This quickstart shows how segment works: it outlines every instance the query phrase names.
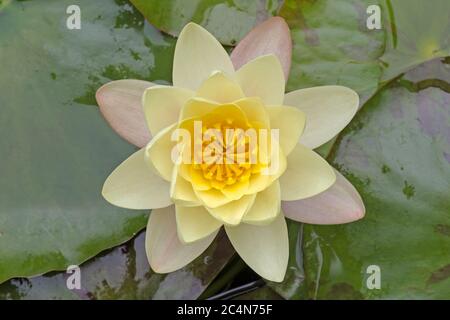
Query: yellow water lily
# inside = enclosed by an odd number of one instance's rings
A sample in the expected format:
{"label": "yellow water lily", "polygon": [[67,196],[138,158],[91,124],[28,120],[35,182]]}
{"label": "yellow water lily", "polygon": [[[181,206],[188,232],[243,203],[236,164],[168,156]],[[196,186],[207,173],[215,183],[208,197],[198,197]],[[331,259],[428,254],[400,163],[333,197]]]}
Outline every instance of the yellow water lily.
{"label": "yellow water lily", "polygon": [[[171,272],[183,267],[197,257],[208,247],[222,227],[239,255],[253,270],[266,279],[279,282],[284,279],[289,256],[288,232],[285,217],[298,221],[317,224],[345,223],[359,219],[364,216],[364,206],[355,188],[313,150],[330,140],[348,124],[358,110],[359,96],[349,88],[333,85],[298,90],[285,94],[285,85],[289,72],[292,48],[289,30],[283,19],[276,17],[268,20],[250,32],[236,47],[230,57],[218,41],[206,30],[194,23],[187,24],[181,32],[176,45],[173,67],[173,86],[163,86],[137,80],[122,80],[108,83],[97,91],[97,100],[104,116],[118,133],[141,148],[116,168],[105,182],[102,193],[105,199],[116,206],[134,209],[152,209],[148,223],[146,238],[146,251],[152,270],[162,273]],[[196,137],[197,128],[201,133],[200,138],[211,132],[207,141]],[[251,136],[252,129],[258,134],[265,132],[265,140],[262,135]],[[184,139],[179,133],[189,133],[190,140]]]}

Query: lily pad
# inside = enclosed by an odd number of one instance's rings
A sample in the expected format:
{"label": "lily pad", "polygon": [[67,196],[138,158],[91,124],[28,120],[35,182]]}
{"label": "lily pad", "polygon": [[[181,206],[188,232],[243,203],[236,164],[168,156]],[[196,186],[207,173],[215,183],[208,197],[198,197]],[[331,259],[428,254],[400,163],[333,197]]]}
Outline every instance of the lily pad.
{"label": "lily pad", "polygon": [[103,250],[127,241],[146,225],[148,212],[125,210],[111,206],[101,197],[101,188],[108,174],[135,149],[116,135],[108,126],[95,105],[94,93],[98,86],[113,79],[131,77],[136,78],[169,80],[174,41],[147,24],[141,15],[132,6],[121,1],[107,1],[101,6],[87,0],[77,1],[81,11],[81,30],[66,28],[67,8],[73,1],[12,1],[0,13],[0,61],[0,103],[3,112],[0,120],[2,176],[0,182],[0,282],[19,276],[32,276],[54,270],[62,270],[72,264],[79,264]]}
{"label": "lily pad", "polygon": [[[435,60],[408,73],[401,79],[393,82],[367,103],[350,125],[340,136],[334,150],[329,159],[357,188],[363,197],[367,210],[365,219],[347,225],[331,226],[304,225],[304,262],[306,278],[305,283],[306,297],[321,299],[375,298],[392,299],[437,299],[448,298],[450,293],[450,89],[446,80],[450,74],[450,69],[445,60]],[[371,286],[373,279],[369,277],[379,268],[380,288]],[[439,74],[440,82],[428,77],[434,73]]]}
{"label": "lily pad", "polygon": [[130,0],[136,7],[147,19],[151,23],[161,30],[173,36],[178,36],[184,25],[191,21],[202,25],[208,30],[224,45],[234,45],[248,33],[254,26],[272,16],[276,15],[283,0],[196,0],[192,1],[180,0],[171,0],[167,1],[153,0]]}
{"label": "lily pad", "polygon": [[387,10],[389,11],[390,23],[387,41],[386,51],[381,58],[385,65],[383,73],[383,80],[387,81],[411,69],[420,64],[433,59],[450,55],[450,3],[446,0],[435,0],[427,2],[419,0],[397,0],[393,1],[387,0]]}
{"label": "lily pad", "polygon": [[290,27],[293,40],[293,47],[292,66],[287,89],[291,91],[301,88],[324,85],[343,85],[351,88],[360,94],[362,104],[377,91],[381,68],[377,59],[383,54],[385,38],[384,30],[369,30],[366,25],[367,15],[366,10],[369,5],[377,4],[377,1],[355,0],[330,0],[304,1],[286,0],[279,14],[285,18]]}
{"label": "lily pad", "polygon": [[196,299],[217,275],[225,263],[230,259],[234,252],[225,234],[221,233],[209,248],[199,257],[183,269],[167,275],[157,274],[150,269],[145,252],[145,234],[143,231],[135,238],[125,244],[102,253],[80,267],[80,289],[68,289],[66,283],[70,275],[64,272],[52,273],[42,276],[29,279],[22,278],[14,279],[0,285],[0,300],[9,299],[32,300],[53,299],[81,299],[85,300],[102,299],[143,299]]}

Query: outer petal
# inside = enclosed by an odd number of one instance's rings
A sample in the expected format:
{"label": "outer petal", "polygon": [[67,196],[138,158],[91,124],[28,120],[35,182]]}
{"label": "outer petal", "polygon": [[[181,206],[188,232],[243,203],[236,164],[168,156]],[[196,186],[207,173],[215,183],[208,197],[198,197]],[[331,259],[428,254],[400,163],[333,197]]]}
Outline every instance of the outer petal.
{"label": "outer petal", "polygon": [[273,107],[269,107],[267,108],[270,120],[271,129],[279,129],[280,145],[285,155],[289,155],[290,152],[294,149],[298,142],[300,137],[304,130],[306,118],[303,112],[294,107],[282,106],[277,106]]}
{"label": "outer petal", "polygon": [[102,192],[103,197],[109,202],[116,206],[133,209],[143,209],[160,208],[169,206],[172,202],[170,198],[170,185],[151,170],[145,162],[144,155],[144,148],[133,154],[113,171],[107,179],[104,184]]}
{"label": "outer petal", "polygon": [[204,81],[200,87],[197,92],[197,96],[220,104],[226,103],[230,103],[236,100],[244,98],[244,94],[238,83],[237,83],[228,77],[222,72],[215,72],[208,79]]}
{"label": "outer petal", "polygon": [[188,99],[194,95],[194,92],[186,89],[166,86],[155,86],[145,90],[145,91],[142,97],[142,103],[147,123],[148,126],[152,135],[155,135],[164,128],[176,123],[178,120],[181,109]]}
{"label": "outer petal", "polygon": [[276,56],[272,55],[267,55],[256,58],[239,69],[236,73],[236,78],[242,89],[247,97],[260,97],[266,105],[272,104],[275,105],[281,105],[283,101],[285,89],[285,81],[282,67]]}
{"label": "outer petal", "polygon": [[246,223],[258,225],[265,225],[270,223],[277,217],[280,212],[281,196],[280,185],[278,181],[276,181],[269,186],[269,187],[262,191],[257,194],[253,205],[244,217],[242,222]]}
{"label": "outer petal", "polygon": [[173,149],[176,145],[176,142],[171,139],[172,134],[176,127],[176,124],[175,124],[160,131],[150,142],[145,149],[146,150],[145,155],[148,160],[164,180],[171,181],[172,176],[172,172],[175,165],[172,159],[172,153]]}
{"label": "outer petal", "polygon": [[270,54],[275,54],[278,58],[283,68],[286,82],[288,78],[291,64],[292,44],[289,27],[283,18],[279,17],[270,18],[253,29],[242,39],[230,55],[236,69],[238,69],[248,62],[260,56]]}
{"label": "outer petal", "polygon": [[238,225],[247,212],[252,206],[255,199],[255,195],[248,195],[242,197],[238,200],[229,202],[229,203],[219,207],[215,208],[206,208],[215,218],[221,221],[227,225]]}
{"label": "outer petal", "polygon": [[287,201],[303,199],[314,196],[326,190],[334,184],[336,177],[333,168],[321,157],[313,151],[299,144],[295,148],[287,158],[287,168],[283,175],[279,179],[281,187],[281,199]]}
{"label": "outer petal", "polygon": [[151,136],[146,124],[142,108],[142,96],[145,90],[154,85],[153,83],[139,80],[118,80],[106,84],[97,90],[96,95],[96,100],[100,107],[100,111],[106,120],[115,131],[123,138],[129,142],[139,147],[145,146],[150,140]]}
{"label": "outer petal", "polygon": [[178,236],[182,243],[190,243],[207,237],[216,232],[222,225],[222,223],[211,216],[209,212],[202,206],[194,207],[184,207],[175,205]]}
{"label": "outer petal", "polygon": [[233,246],[241,257],[254,271],[267,280],[279,282],[283,281],[286,271],[289,255],[289,245],[287,227],[285,219],[283,215],[278,215],[276,219],[271,224],[264,226],[257,226],[246,224],[241,224],[235,227],[225,227],[226,232]]}
{"label": "outer petal", "polygon": [[215,232],[203,239],[190,244],[182,244],[178,238],[174,205],[163,209],[152,210],[148,223],[147,228],[145,246],[148,259],[151,267],[155,272],[162,273],[167,273],[175,271],[183,267],[191,262],[207,249],[210,244],[214,239],[217,233]]}
{"label": "outer petal", "polygon": [[215,71],[221,71],[230,75],[234,75],[234,68],[230,59],[227,53],[220,43],[206,30],[200,26],[194,23],[188,23],[181,32],[178,39],[175,50],[173,70],[173,86],[187,88],[195,91],[200,87],[201,83],[207,79]]}
{"label": "outer petal", "polygon": [[336,182],[328,190],[313,197],[307,199],[295,201],[287,201],[282,203],[283,211],[288,218],[298,221],[311,224],[342,224],[358,220],[364,217],[365,211],[364,203],[354,186],[343,176],[336,170]]}
{"label": "outer petal", "polygon": [[356,92],[346,87],[340,86],[322,86],[294,91],[286,94],[284,104],[297,107],[306,114],[306,125],[305,130],[300,139],[300,143],[312,149],[316,148],[330,140],[335,136],[349,123],[356,113],[359,105],[359,98]]}

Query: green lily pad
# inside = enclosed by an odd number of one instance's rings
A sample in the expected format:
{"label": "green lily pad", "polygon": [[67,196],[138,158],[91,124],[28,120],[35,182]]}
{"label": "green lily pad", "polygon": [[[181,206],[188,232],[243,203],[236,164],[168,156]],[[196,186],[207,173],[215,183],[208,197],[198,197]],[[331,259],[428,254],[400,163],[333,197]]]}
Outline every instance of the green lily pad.
{"label": "green lily pad", "polygon": [[10,280],[0,286],[0,300],[9,299],[31,300],[54,299],[121,299],[196,299],[216,276],[223,266],[230,258],[235,253],[223,232],[204,253],[185,268],[167,275],[152,273],[146,258],[144,245],[145,241],[145,233],[141,232],[137,237],[123,245],[102,253],[80,267],[80,280],[81,288],[69,290],[66,285],[67,280],[70,274],[63,272],[55,272],[42,276],[28,279],[22,278]]}
{"label": "green lily pad", "polygon": [[[81,30],[69,30],[66,26],[66,9],[72,1],[11,2],[0,14],[0,61],[0,104],[3,110],[0,119],[2,177],[0,183],[0,283],[12,277],[37,275],[52,270],[61,270],[72,264],[78,264],[107,248],[123,243],[145,227],[149,212],[125,210],[111,206],[100,196],[102,185],[110,171],[136,149],[122,140],[109,128],[96,107],[85,104],[95,104],[94,94],[97,87],[115,77],[137,76],[141,78],[152,77],[161,66],[154,67],[155,63],[169,59],[164,56],[173,49],[173,40],[165,38],[149,26],[144,26],[144,19],[124,5],[111,1],[100,7],[91,1],[77,1],[81,9]],[[133,59],[133,51],[141,59]],[[126,26],[118,21],[130,21]],[[171,74],[166,71],[165,80]]]}
{"label": "green lily pad", "polygon": [[[0,283],[12,277],[28,277],[54,270],[65,270],[69,265],[82,263],[105,249],[115,246],[129,239],[146,226],[148,212],[121,209],[108,204],[100,194],[103,183],[110,172],[136,149],[118,137],[102,118],[97,108],[94,95],[97,88],[108,81],[125,78],[136,78],[165,83],[170,80],[172,60],[175,41],[150,26],[128,1],[107,1],[101,7],[87,0],[77,2],[81,10],[81,30],[66,29],[66,9],[72,1],[49,1],[25,2],[13,1],[0,12],[0,60],[6,62],[0,65],[0,103],[3,112],[0,120],[2,177],[0,184]],[[158,289],[158,281],[173,279],[185,279],[186,290],[202,290],[216,273],[212,269],[198,268],[194,265],[183,271],[186,275],[161,276],[151,275],[149,281]],[[61,275],[15,280],[14,284],[25,283],[49,289],[39,294],[69,297],[67,293],[51,293],[56,284],[61,285]],[[94,273],[88,289],[100,298],[109,295],[94,290],[93,284],[101,285],[102,274],[96,278]],[[118,284],[129,281],[130,274],[120,274],[116,280]],[[177,293],[166,284],[167,295],[183,294],[182,290]],[[143,245],[139,245],[141,264],[145,263]],[[112,264],[115,260],[113,253],[102,259]],[[91,265],[104,268],[97,258]],[[113,265],[105,272],[116,272]],[[220,265],[212,264],[219,271],[225,262]],[[124,268],[122,258],[117,261]],[[25,288],[19,284],[20,293]],[[146,290],[149,298],[153,292]],[[38,294],[34,290],[28,296]]]}
{"label": "green lily pad", "polygon": [[180,0],[170,0],[166,1],[154,0],[130,0],[146,18],[151,23],[159,29],[173,36],[178,36],[183,27],[189,22],[195,22],[202,25],[208,30],[224,45],[235,45],[241,39],[255,26],[269,17],[276,15],[283,0],[196,0],[192,1]]}
{"label": "green lily pad", "polygon": [[393,1],[387,0],[387,4],[386,8],[389,12],[390,22],[390,26],[387,39],[387,46],[384,54],[381,58],[385,65],[382,77],[384,81],[390,80],[422,63],[433,59],[450,55],[450,19],[449,15],[450,9],[450,3],[446,0],[435,0],[427,2],[419,0],[397,0]]}
{"label": "green lily pad", "polygon": [[[450,294],[450,89],[448,82],[450,69],[445,60],[435,60],[412,71],[382,90],[366,104],[348,128],[340,135],[338,143],[329,159],[357,187],[366,205],[366,217],[358,222],[336,226],[304,225],[303,240],[304,264],[306,277],[304,285],[305,297],[321,299],[349,299],[388,298],[437,299],[448,298]],[[374,271],[371,266],[379,267],[381,284],[379,289],[367,285],[372,284]],[[439,81],[427,77],[433,74],[439,75]]]}
{"label": "green lily pad", "polygon": [[304,1],[286,0],[279,14],[285,18],[290,27],[294,45],[293,49],[292,64],[287,91],[291,91],[301,88],[324,85],[343,85],[351,88],[360,94],[362,104],[377,91],[381,68],[377,60],[383,53],[385,38],[383,30],[369,30],[366,26],[367,15],[366,9],[369,5],[378,3],[377,1],[355,0],[330,0]]}

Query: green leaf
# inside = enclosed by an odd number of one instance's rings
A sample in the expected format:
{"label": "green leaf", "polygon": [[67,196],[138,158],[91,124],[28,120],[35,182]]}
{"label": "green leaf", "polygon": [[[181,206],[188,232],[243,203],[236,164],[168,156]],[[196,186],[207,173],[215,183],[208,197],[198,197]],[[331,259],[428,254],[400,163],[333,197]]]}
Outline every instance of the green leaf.
{"label": "green leaf", "polygon": [[386,51],[381,59],[385,64],[385,68],[383,72],[383,80],[390,80],[424,62],[440,57],[444,57],[450,55],[450,38],[449,34],[450,26],[450,3],[446,0],[433,0],[429,1],[415,0],[386,0],[387,5],[386,8],[389,12],[390,22],[389,34]]}
{"label": "green leaf", "polygon": [[303,1],[287,0],[281,10],[280,15],[286,19],[290,27],[294,45],[293,49],[292,64],[287,91],[291,91],[301,88],[323,85],[343,85],[351,88],[360,94],[361,105],[372,95],[376,92],[381,71],[377,58],[383,53],[384,45],[384,32],[380,30],[368,30],[366,26],[366,9],[371,3],[376,5],[377,1],[354,0],[331,0]]}
{"label": "green leaf", "polygon": [[[424,299],[441,299],[450,296],[450,85],[450,71],[448,61],[435,60],[410,72],[384,89],[370,100],[340,137],[335,149],[329,160],[355,185],[362,196],[367,210],[365,218],[355,223],[336,226],[304,225],[304,235],[305,288],[309,298],[327,299],[370,298],[397,299],[401,298]],[[366,269],[372,265],[380,266],[381,289],[369,289],[366,282],[370,279]],[[427,78],[435,74],[439,79]]]}
{"label": "green leaf", "polygon": [[152,272],[147,261],[144,246],[146,233],[142,232],[133,240],[112,250],[108,250],[82,265],[80,269],[81,283],[81,289],[69,290],[66,285],[69,274],[64,272],[54,273],[43,276],[27,279],[12,279],[0,286],[0,300],[9,299],[18,299],[22,300],[35,299],[129,299],[196,299],[217,275],[225,263],[230,259],[234,252],[224,232],[220,233],[217,239],[204,253],[185,268],[167,275],[157,274]]}
{"label": "green leaf", "polygon": [[101,196],[102,185],[109,173],[135,150],[112,131],[101,116],[95,104],[94,92],[100,85],[113,79],[131,77],[169,80],[174,41],[163,36],[144,22],[139,13],[123,2],[105,1],[104,7],[87,0],[77,1],[81,9],[81,30],[69,30],[66,26],[66,9],[73,1],[40,1],[12,2],[1,12],[0,25],[0,101],[2,112],[0,119],[0,162],[3,168],[0,183],[0,283],[11,277],[41,274],[51,270],[61,270],[72,264],[79,264],[103,250],[127,241],[146,225],[148,212],[125,210],[111,206]]}
{"label": "green leaf", "polygon": [[202,25],[208,30],[224,45],[234,45],[241,39],[255,26],[269,17],[276,15],[283,0],[193,0],[189,1],[183,0],[130,0],[146,18],[151,23],[159,29],[173,36],[178,36],[183,27],[188,23],[192,21]]}

